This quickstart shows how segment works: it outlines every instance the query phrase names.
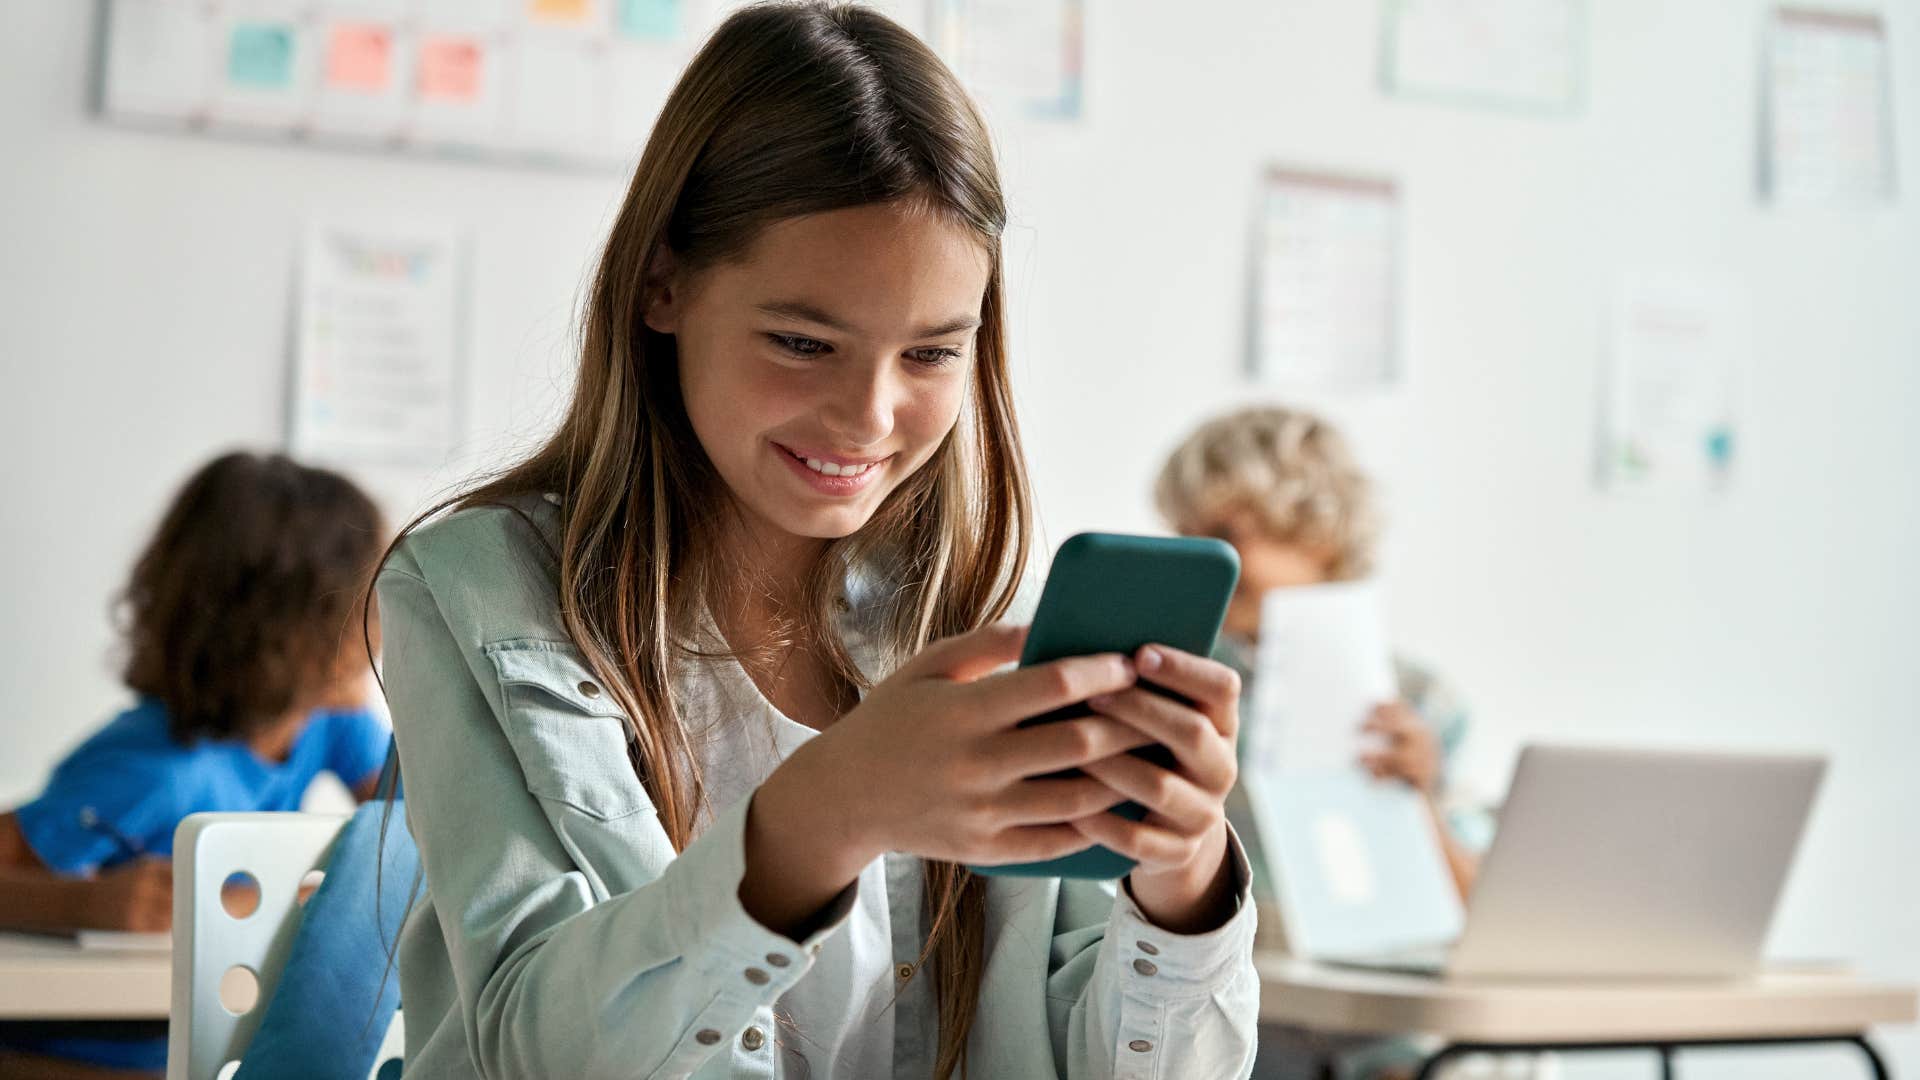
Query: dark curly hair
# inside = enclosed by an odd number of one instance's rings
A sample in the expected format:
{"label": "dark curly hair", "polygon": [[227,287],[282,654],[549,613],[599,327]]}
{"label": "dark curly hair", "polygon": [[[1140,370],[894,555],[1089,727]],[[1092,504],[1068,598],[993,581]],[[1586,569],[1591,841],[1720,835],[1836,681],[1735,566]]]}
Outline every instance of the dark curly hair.
{"label": "dark curly hair", "polygon": [[249,735],[323,695],[336,677],[348,632],[359,624],[361,590],[384,546],[384,528],[378,508],[362,490],[340,474],[299,464],[284,455],[235,452],[202,466],[182,487],[136,563],[118,605],[128,655],[122,679],[133,692],[158,699],[168,710],[171,736],[178,742]]}

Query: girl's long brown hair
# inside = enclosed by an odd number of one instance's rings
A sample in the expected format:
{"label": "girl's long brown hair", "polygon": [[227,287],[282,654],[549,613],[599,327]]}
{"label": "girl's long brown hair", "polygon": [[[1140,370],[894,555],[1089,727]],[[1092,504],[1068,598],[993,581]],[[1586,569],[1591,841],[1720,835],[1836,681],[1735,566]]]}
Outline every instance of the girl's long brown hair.
{"label": "girl's long brown hair", "polygon": [[[401,535],[442,511],[492,504],[532,492],[561,492],[564,508],[557,562],[563,623],[588,664],[623,705],[635,730],[634,764],[677,851],[686,846],[706,791],[670,681],[676,662],[685,660],[702,606],[753,568],[725,565],[727,546],[710,542],[729,519],[730,498],[691,430],[680,398],[675,340],[642,322],[652,256],[664,246],[691,272],[741,254],[765,226],[788,217],[879,203],[897,203],[942,216],[974,231],[991,259],[967,404],[936,455],[895,490],[861,531],[830,544],[810,579],[793,637],[814,644],[843,684],[864,688],[868,682],[831,628],[850,568],[882,568],[888,583],[882,647],[887,671],[931,640],[984,626],[1006,613],[1027,561],[1033,515],[1009,382],[1001,249],[1006,210],[986,125],[951,72],[921,41],[885,17],[859,6],[780,2],[747,8],[727,19],[689,64],[655,124],[599,261],[585,304],[576,392],[556,433],[526,461],[427,511]],[[925,862],[928,939],[940,1029],[935,1076],[963,1073],[982,969],[986,882],[958,864]]]}

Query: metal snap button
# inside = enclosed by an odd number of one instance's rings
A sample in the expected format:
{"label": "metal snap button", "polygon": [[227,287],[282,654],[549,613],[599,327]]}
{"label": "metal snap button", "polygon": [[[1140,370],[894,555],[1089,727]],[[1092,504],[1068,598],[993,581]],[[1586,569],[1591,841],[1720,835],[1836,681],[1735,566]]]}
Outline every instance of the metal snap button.
{"label": "metal snap button", "polygon": [[897,975],[900,980],[904,981],[909,979],[913,976],[915,969],[913,964],[909,963],[900,963],[897,968]]}
{"label": "metal snap button", "polygon": [[1133,961],[1133,966],[1136,971],[1142,975],[1151,976],[1157,974],[1157,966],[1145,959],[1137,959]]}
{"label": "metal snap button", "polygon": [[600,687],[592,681],[583,681],[578,684],[578,691],[584,696],[590,698],[597,698],[601,693]]}
{"label": "metal snap button", "polygon": [[768,953],[765,958],[767,963],[775,967],[787,967],[790,963],[789,958],[782,954],[776,953]]}
{"label": "metal snap button", "polygon": [[1152,1043],[1146,1040],[1133,1040],[1128,1044],[1130,1049],[1137,1052],[1149,1052],[1152,1048]]}
{"label": "metal snap button", "polygon": [[716,1030],[712,1029],[703,1029],[696,1034],[696,1040],[703,1045],[713,1045],[720,1041],[721,1037],[720,1033]]}
{"label": "metal snap button", "polygon": [[757,967],[750,967],[745,970],[744,975],[747,980],[756,985],[764,985],[768,983],[770,978],[767,972]]}
{"label": "metal snap button", "polygon": [[764,1042],[764,1037],[761,1031],[756,1027],[750,1026],[742,1033],[742,1046],[749,1051],[754,1051],[760,1049]]}
{"label": "metal snap button", "polygon": [[1136,942],[1136,947],[1141,951],[1149,955],[1158,955],[1159,951],[1157,947],[1146,941],[1142,940]]}

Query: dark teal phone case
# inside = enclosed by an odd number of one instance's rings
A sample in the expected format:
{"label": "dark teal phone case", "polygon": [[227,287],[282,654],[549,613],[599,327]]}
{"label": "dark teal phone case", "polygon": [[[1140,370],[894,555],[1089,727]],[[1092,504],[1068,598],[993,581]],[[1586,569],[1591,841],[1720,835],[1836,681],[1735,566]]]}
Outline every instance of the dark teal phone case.
{"label": "dark teal phone case", "polygon": [[[1202,656],[1211,655],[1239,574],[1239,559],[1233,547],[1217,539],[1148,537],[1084,532],[1068,539],[1056,553],[1019,663],[1024,667],[1072,656],[1112,652],[1130,655],[1145,644],[1161,644]],[[969,868],[982,875],[1115,879],[1128,873],[1135,861],[1098,844],[1087,849],[1056,860]],[[1081,704],[1022,721],[1021,727],[1090,714]],[[1169,750],[1158,744],[1132,752],[1169,768],[1175,763]],[[1136,802],[1125,802],[1110,811],[1136,821],[1146,817],[1147,809]],[[1056,775],[1078,775],[1078,769]]]}

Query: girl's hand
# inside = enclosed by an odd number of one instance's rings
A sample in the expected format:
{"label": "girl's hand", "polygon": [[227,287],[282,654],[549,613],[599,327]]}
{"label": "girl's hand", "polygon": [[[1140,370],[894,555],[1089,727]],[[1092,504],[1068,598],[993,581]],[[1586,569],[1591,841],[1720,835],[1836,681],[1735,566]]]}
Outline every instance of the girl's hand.
{"label": "girl's hand", "polygon": [[1441,758],[1437,736],[1414,709],[1402,700],[1377,706],[1361,727],[1364,732],[1376,734],[1381,738],[1382,749],[1360,755],[1360,763],[1375,779],[1397,778],[1432,800],[1436,792],[1440,772]]}
{"label": "girl's hand", "polygon": [[164,932],[170,930],[173,907],[171,865],[165,858],[141,857],[105,871],[87,885],[85,909],[82,921],[88,927],[136,932]]}
{"label": "girl's hand", "polygon": [[1186,698],[1189,705],[1142,686],[1103,695],[1088,702],[1098,714],[1120,720],[1173,752],[1177,766],[1171,770],[1139,757],[1124,754],[1082,765],[1083,770],[1117,793],[1148,808],[1149,814],[1139,823],[1101,811],[1071,822],[1080,834],[1140,863],[1127,879],[1135,900],[1152,921],[1175,932],[1194,933],[1220,925],[1233,911],[1224,802],[1237,778],[1239,676],[1225,664],[1163,646],[1149,645],[1138,651],[1134,660],[1142,680]]}
{"label": "girl's hand", "polygon": [[793,754],[788,765],[806,756],[814,800],[834,803],[853,866],[859,866],[886,851],[903,851],[934,859],[988,865],[1051,859],[1084,850],[1090,838],[1071,821],[1106,811],[1124,800],[1112,787],[1090,776],[1056,777],[1045,775],[1090,764],[1154,742],[1152,736],[1114,718],[1088,716],[1020,729],[1019,721],[1133,686],[1133,664],[1116,654],[1071,658],[1011,671],[995,671],[1018,658],[1026,636],[1025,626],[994,626],[933,643],[869,692],[861,704]]}

